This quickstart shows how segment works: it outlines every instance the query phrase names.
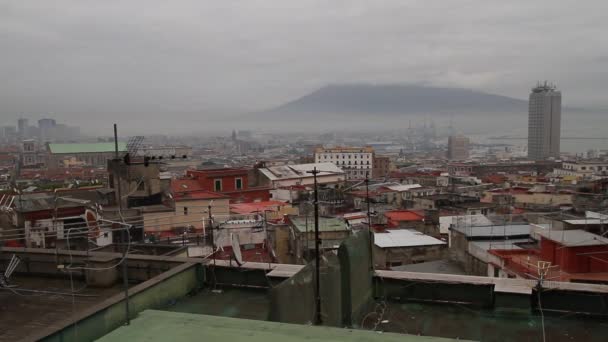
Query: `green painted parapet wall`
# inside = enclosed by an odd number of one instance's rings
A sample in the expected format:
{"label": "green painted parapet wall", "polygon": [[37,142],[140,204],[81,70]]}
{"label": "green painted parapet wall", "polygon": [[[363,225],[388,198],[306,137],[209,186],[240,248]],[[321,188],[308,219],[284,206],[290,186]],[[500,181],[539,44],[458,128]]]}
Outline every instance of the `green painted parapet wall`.
{"label": "green painted parapet wall", "polygon": [[340,261],[342,294],[343,326],[358,326],[366,314],[371,311],[374,303],[374,285],[373,281],[374,273],[372,262],[372,250],[373,238],[369,232],[365,231],[359,231],[353,236],[343,242],[340,246],[338,252],[338,257]]}
{"label": "green painted parapet wall", "polygon": [[[320,281],[322,324],[329,326],[358,326],[364,315],[370,311],[374,303],[374,293],[373,272],[371,264],[370,245],[370,234],[366,232],[360,232],[343,242],[339,248],[337,257],[329,252],[321,258]],[[315,275],[315,265],[311,263],[287,280],[273,288],[270,293],[270,320],[280,322],[305,324],[314,322],[316,301],[314,285]]]}
{"label": "green painted parapet wall", "polygon": [[[107,334],[122,325],[126,323],[126,314],[124,298],[124,294],[120,293],[78,314],[55,326],[50,327],[31,337],[32,340],[40,340],[54,342],[70,342],[93,341]],[[201,288],[205,279],[204,278],[201,264],[187,263],[176,267],[162,274],[136,286],[130,288],[129,304],[130,308],[130,317],[135,318],[139,312],[148,309],[162,308],[173,301]],[[58,325],[65,326],[57,332]]]}

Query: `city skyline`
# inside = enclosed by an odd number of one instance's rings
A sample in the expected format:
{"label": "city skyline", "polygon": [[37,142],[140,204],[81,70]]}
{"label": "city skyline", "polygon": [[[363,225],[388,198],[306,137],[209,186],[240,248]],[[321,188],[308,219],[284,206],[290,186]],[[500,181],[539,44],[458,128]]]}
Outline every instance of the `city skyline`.
{"label": "city skyline", "polygon": [[[601,41],[608,26],[602,15],[606,9],[606,2],[592,1],[570,5],[545,1],[512,3],[499,5],[478,1],[456,4],[442,2],[388,1],[380,3],[358,2],[320,4],[310,1],[293,4],[278,2],[229,4],[224,2],[204,3],[187,1],[180,6],[159,5],[133,0],[116,5],[104,2],[89,4],[58,1],[49,4],[27,1],[2,5],[3,33],[0,43],[7,48],[0,74],[11,81],[0,91],[1,115],[12,120],[28,113],[56,113],[57,119],[81,124],[123,119],[123,126],[137,127],[142,117],[148,119],[147,126],[159,130],[171,122],[164,115],[183,122],[236,113],[249,113],[279,105],[326,85],[335,83],[416,84],[474,89],[524,99],[528,85],[538,79],[549,79],[560,83],[560,87],[569,94],[567,105],[608,108],[601,89],[605,78],[599,70],[607,70],[608,48]],[[549,37],[545,34],[549,28],[553,34]],[[146,15],[138,16],[144,7]]]}

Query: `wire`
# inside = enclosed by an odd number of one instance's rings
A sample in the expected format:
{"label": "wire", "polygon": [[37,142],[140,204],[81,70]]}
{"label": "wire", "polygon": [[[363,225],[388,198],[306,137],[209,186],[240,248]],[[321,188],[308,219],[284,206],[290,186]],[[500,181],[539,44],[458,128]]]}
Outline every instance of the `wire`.
{"label": "wire", "polygon": [[127,243],[127,247],[125,253],[123,253],[123,256],[119,262],[114,265],[107,267],[92,268],[88,267],[72,267],[73,260],[73,256],[71,252],[70,245],[70,233],[68,230],[67,242],[68,250],[70,257],[70,265],[65,269],[72,270],[84,270],[99,271],[112,269],[117,267],[122,264],[126,258],[131,246],[131,236],[129,230],[129,226],[119,230],[125,230],[128,238]]}
{"label": "wire", "polygon": [[539,282],[539,285],[537,291],[538,306],[541,317],[541,321],[542,333],[543,342],[546,342],[545,323],[544,316],[543,308],[542,310],[541,298],[540,294],[542,290],[542,288]]}

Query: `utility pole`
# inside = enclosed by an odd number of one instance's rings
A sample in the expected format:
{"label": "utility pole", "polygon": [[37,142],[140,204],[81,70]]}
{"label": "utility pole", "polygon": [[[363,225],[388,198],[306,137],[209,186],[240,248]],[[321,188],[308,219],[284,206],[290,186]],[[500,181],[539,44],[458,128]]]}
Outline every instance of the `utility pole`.
{"label": "utility pole", "polygon": [[263,211],[264,219],[264,227],[266,243],[266,248],[268,252],[269,256],[268,261],[268,268],[270,271],[271,265],[271,254],[272,248],[269,237],[267,223],[267,215],[266,213],[271,210],[264,209]]}
{"label": "utility pole", "polygon": [[370,266],[372,272],[374,270],[373,247],[373,231],[371,217],[370,203],[369,188],[369,172],[366,172],[365,185],[366,183],[366,190],[367,212],[368,227],[369,235],[369,244],[370,262]]}
{"label": "utility pole", "polygon": [[212,202],[210,202],[208,206],[209,227],[210,231],[210,236],[212,248],[212,256],[214,265],[214,267],[216,263],[215,256],[215,248],[214,235],[214,231],[212,215]]}
{"label": "utility pole", "polygon": [[[116,170],[117,182],[117,188],[119,212],[120,217],[123,224],[125,224],[125,229],[130,229],[131,225],[126,225],[122,213],[122,198],[121,194],[120,169],[120,162],[118,144],[117,124],[113,124],[114,132],[115,156],[114,162],[115,161],[114,169]],[[129,291],[128,293],[129,286],[128,279],[128,244],[127,246],[123,246],[124,250],[123,255],[122,267],[123,275],[123,285],[125,296],[125,305],[126,321],[126,325],[130,325]],[[130,234],[126,231],[122,231],[121,238],[123,245],[127,239],[126,238],[127,234]]]}
{"label": "utility pole", "polygon": [[319,227],[318,195],[317,174],[321,173],[315,166],[312,171],[307,171],[307,173],[313,174],[314,184],[314,211],[315,243],[315,284],[316,306],[316,310],[315,325],[322,325],[321,308],[320,279],[320,248]]}

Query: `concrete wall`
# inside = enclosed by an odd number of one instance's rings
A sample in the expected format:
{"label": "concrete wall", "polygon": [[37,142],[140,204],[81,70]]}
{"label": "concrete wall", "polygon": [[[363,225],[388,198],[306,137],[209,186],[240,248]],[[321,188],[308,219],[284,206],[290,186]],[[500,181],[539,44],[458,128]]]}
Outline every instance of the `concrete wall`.
{"label": "concrete wall", "polygon": [[278,263],[282,263],[291,264],[295,263],[295,259],[293,253],[290,252],[289,242],[290,236],[289,230],[290,230],[289,226],[285,226],[276,226],[274,229],[274,242],[273,247],[274,247]]}
{"label": "concrete wall", "polygon": [[[110,267],[119,263],[122,258],[122,253],[106,252],[92,252],[89,257],[85,251],[73,251],[69,254],[66,250],[41,249],[4,248],[3,253],[0,253],[0,264],[6,263],[14,254],[22,260],[15,272],[20,273],[26,273],[54,277],[65,277],[66,273],[56,266],[60,264],[66,265],[72,263],[78,265],[101,268],[109,267],[110,269],[103,271],[89,271],[77,270],[73,271],[74,277],[85,280],[89,286],[105,287],[113,285],[123,278],[121,268]],[[179,265],[180,261],[174,260],[170,257],[163,257],[139,255],[129,257],[127,261],[129,280],[133,282],[144,282],[169,270]]]}
{"label": "concrete wall", "polygon": [[373,284],[373,276],[374,274],[372,262],[373,255],[371,246],[373,246],[373,237],[368,231],[361,231],[344,241],[339,248],[338,255],[341,267],[342,305],[343,318],[342,322],[343,326],[357,326],[362,320],[366,313],[370,312],[373,304],[374,289]]}
{"label": "concrete wall", "polygon": [[377,267],[384,269],[389,269],[392,264],[400,263],[397,266],[436,260],[443,259],[447,253],[447,245],[427,246],[406,247],[396,248],[380,248],[374,245],[374,262]]}
{"label": "concrete wall", "polygon": [[[52,342],[89,341],[95,340],[124,324],[126,320],[126,313],[123,294],[121,293],[80,313],[77,317],[70,317],[60,324],[64,327],[57,332],[57,326],[49,327],[30,336],[32,340],[39,340]],[[202,283],[200,265],[192,264],[183,264],[146,282],[131,288],[129,301],[130,317],[135,318],[139,312],[148,309],[162,308],[172,301],[180,298],[201,287]]]}
{"label": "concrete wall", "polygon": [[[143,214],[144,224],[146,233],[169,231],[175,228],[183,228],[190,225],[197,229],[203,229],[203,220],[205,220],[205,227],[208,227],[208,215],[206,212],[210,201],[206,200],[193,200],[191,201],[180,201],[176,203],[174,210],[158,212],[149,212]],[[227,217],[229,213],[229,199],[215,199],[213,203],[212,212],[213,216],[219,219]],[[188,208],[186,213],[184,207]]]}
{"label": "concrete wall", "polygon": [[[373,272],[370,253],[370,235],[366,232],[359,232],[358,234],[347,239],[340,246],[337,257],[331,253],[327,253],[321,258],[320,282],[321,306],[323,325],[338,326],[356,326],[370,309],[373,304]],[[271,289],[271,302],[270,319],[281,322],[305,324],[315,321],[316,303],[314,263],[310,263],[289,279]]]}

